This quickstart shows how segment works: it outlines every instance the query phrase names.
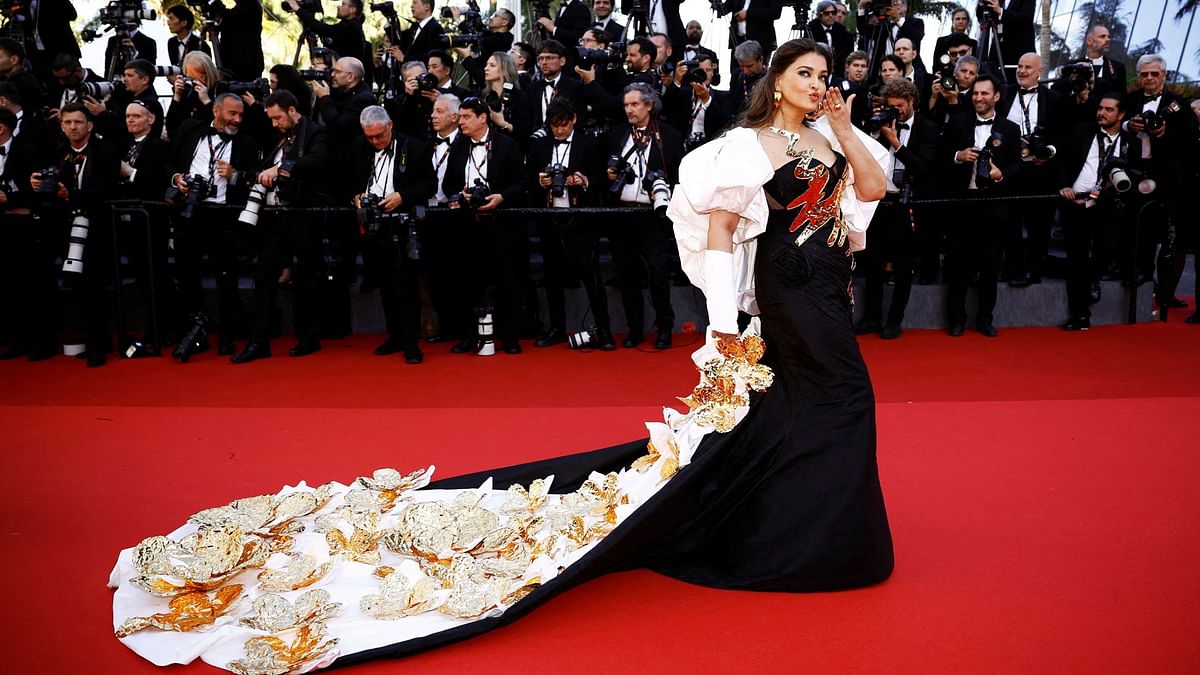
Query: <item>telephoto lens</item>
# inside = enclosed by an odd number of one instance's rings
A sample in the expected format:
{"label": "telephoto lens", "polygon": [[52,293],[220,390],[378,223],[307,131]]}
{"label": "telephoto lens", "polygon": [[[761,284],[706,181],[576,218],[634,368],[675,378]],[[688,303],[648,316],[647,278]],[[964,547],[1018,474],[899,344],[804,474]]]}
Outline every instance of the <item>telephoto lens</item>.
{"label": "telephoto lens", "polygon": [[84,264],[83,259],[89,231],[89,219],[83,211],[74,211],[68,242],[68,248],[62,268],[63,272],[81,274],[84,270]]}

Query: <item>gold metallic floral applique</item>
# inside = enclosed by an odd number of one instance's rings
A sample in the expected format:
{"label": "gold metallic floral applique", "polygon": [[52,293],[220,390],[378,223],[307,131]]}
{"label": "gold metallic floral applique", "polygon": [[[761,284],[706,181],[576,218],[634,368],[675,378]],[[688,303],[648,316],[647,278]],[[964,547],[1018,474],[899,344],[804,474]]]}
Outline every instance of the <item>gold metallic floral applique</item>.
{"label": "gold metallic floral applique", "polygon": [[173,597],[169,602],[167,612],[156,614],[146,617],[135,617],[127,619],[115,632],[116,637],[121,638],[144,629],[153,627],[165,631],[187,632],[214,623],[216,619],[230,611],[242,594],[243,586],[239,584],[233,584],[215,590],[211,597],[205,592],[192,592]]}
{"label": "gold metallic floral applique", "polygon": [[317,566],[314,556],[294,553],[289,555],[290,559],[288,566],[281,569],[268,569],[258,574],[261,590],[276,592],[285,592],[298,590],[314,584],[323,578],[332,567],[332,561],[327,561]]}
{"label": "gold metallic floral applique", "polygon": [[296,638],[290,643],[277,636],[266,636],[252,638],[245,643],[245,658],[227,663],[227,668],[240,675],[281,675],[298,670],[303,666],[328,654],[340,642],[336,637],[325,641],[327,630],[325,623],[318,622],[300,628],[297,632]]}
{"label": "gold metallic floral applique", "polygon": [[507,490],[505,503],[501,508],[502,512],[509,513],[526,511],[532,513],[546,504],[549,490],[549,482],[545,479],[536,479],[530,485],[528,489],[519,484],[513,484]]}
{"label": "gold metallic floral applique", "polygon": [[263,595],[256,599],[252,606],[255,615],[242,618],[239,623],[246,627],[271,633],[276,633],[305,626],[317,622],[323,622],[339,614],[343,604],[332,602],[329,592],[323,589],[313,589],[304,593],[297,598],[294,605],[281,596],[274,594]]}
{"label": "gold metallic floral applique", "polygon": [[296,491],[280,497],[266,495],[236,500],[225,506],[206,509],[191,516],[188,521],[200,525],[203,530],[225,526],[234,526],[249,534],[272,540],[272,549],[277,552],[286,550],[292,546],[292,535],[303,531],[305,527],[296,520],[322,509],[332,499],[332,486],[326,483],[313,491]]}
{"label": "gold metallic floral applique", "polygon": [[386,512],[393,508],[399,496],[405,492],[422,488],[430,482],[433,466],[427,469],[419,470],[403,476],[393,468],[383,468],[375,470],[371,478],[363,477],[357,478],[356,483],[376,493],[379,498],[381,511]]}
{"label": "gold metallic floral applique", "polygon": [[[344,504],[329,514],[322,515],[316,519],[316,531],[325,534],[330,556],[341,555],[350,560],[372,565],[379,564],[379,554],[378,549],[381,533],[379,526],[382,517],[380,507],[381,503],[376,493],[369,490],[352,490],[345,495]],[[341,527],[343,521],[351,526],[351,533],[349,537]]]}
{"label": "gold metallic floral applique", "polygon": [[648,454],[637,459],[631,465],[631,469],[643,473],[662,461],[659,473],[660,480],[666,481],[678,472],[680,461],[678,447],[673,437],[667,437],[666,442],[666,451],[664,455],[652,440],[647,443]]}
{"label": "gold metallic floral applique", "polygon": [[139,575],[131,579],[131,583],[158,597],[166,597],[190,592],[212,590],[242,570],[248,568],[262,567],[273,551],[264,540],[246,535],[242,530],[232,524],[224,524],[208,529],[202,529],[176,542],[164,536],[158,536],[145,539],[133,550],[133,564]]}
{"label": "gold metallic floral applique", "polygon": [[412,583],[406,576],[393,570],[383,576],[378,594],[365,595],[360,601],[360,610],[365,614],[374,618],[384,620],[392,620],[414,615],[435,609],[447,594],[441,592],[441,584],[435,580],[423,575]]}
{"label": "gold metallic floral applique", "polygon": [[456,554],[471,551],[491,533],[499,528],[500,522],[497,515],[477,504],[481,496],[474,492],[460,493],[451,505],[435,502],[421,502],[407,506],[399,515],[397,527],[385,534],[383,541],[384,546],[394,552],[432,561],[449,559]]}
{"label": "gold metallic floral applique", "polygon": [[701,368],[702,381],[689,396],[679,399],[688,406],[690,415],[701,425],[709,426],[722,433],[730,430],[737,424],[737,410],[749,406],[749,391],[764,391],[773,383],[772,369],[757,363],[765,353],[765,344],[759,336],[749,335],[745,337],[721,337],[716,344],[716,349],[723,358],[711,360]]}

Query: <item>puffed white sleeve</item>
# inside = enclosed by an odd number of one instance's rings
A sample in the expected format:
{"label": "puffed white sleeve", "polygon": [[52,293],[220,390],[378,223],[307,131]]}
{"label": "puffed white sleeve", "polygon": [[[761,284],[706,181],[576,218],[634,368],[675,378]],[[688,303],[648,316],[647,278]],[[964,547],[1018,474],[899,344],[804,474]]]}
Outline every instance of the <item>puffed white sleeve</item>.
{"label": "puffed white sleeve", "polygon": [[758,141],[756,131],[746,128],[736,128],[689,153],[680,164],[679,181],[672,196],[667,213],[672,222],[683,270],[693,285],[704,291],[704,253],[707,246],[709,214],[718,209],[738,214],[741,218],[733,235],[734,280],[739,309],[757,314],[753,291],[754,239],[765,230],[769,209],[762,187],[774,174],[770,161]]}
{"label": "puffed white sleeve", "polygon": [[[848,167],[847,184],[842,197],[841,204],[842,218],[850,230],[849,239],[851,252],[862,250],[866,247],[866,233],[879,201],[862,201],[858,199],[854,186],[854,171]],[[854,133],[868,150],[883,171],[889,170],[890,154],[879,142],[856,127],[852,127]],[[835,151],[844,154],[841,146],[827,119],[824,115],[810,126],[826,137]]]}

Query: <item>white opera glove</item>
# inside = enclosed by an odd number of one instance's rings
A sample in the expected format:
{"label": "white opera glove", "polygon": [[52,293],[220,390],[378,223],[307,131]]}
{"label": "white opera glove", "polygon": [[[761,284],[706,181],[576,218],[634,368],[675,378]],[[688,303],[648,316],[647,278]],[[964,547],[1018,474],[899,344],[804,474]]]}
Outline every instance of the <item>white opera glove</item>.
{"label": "white opera glove", "polygon": [[720,358],[715,346],[716,340],[712,332],[738,335],[736,291],[734,281],[734,266],[732,253],[707,248],[704,252],[703,268],[706,304],[709,322],[705,332],[705,345],[692,354],[693,361],[698,367],[702,367],[711,360]]}

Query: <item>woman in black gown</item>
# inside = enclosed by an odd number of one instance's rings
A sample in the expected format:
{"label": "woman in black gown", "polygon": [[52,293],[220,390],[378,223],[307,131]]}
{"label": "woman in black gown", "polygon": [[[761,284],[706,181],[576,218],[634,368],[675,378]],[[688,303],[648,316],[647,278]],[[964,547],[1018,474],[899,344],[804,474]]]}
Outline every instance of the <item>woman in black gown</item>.
{"label": "woman in black gown", "polygon": [[[793,592],[842,590],[882,582],[893,568],[892,544],[876,467],[874,401],[870,380],[852,331],[850,294],[851,246],[862,246],[862,221],[886,189],[879,161],[849,122],[849,103],[825,84],[832,67],[830,54],[811,40],[796,40],[779,47],[767,76],[757,85],[741,125],[684,160],[676,199],[701,222],[699,245],[675,224],[685,270],[705,292],[710,318],[707,350],[724,334],[736,333],[738,301],[747,310],[745,280],[751,280],[767,351],[762,363],[774,369],[774,383],[752,396],[747,413],[728,433],[704,433],[688,462],[590,548],[513,603],[455,627],[414,634],[390,644],[343,653],[337,664],[412,653],[475,635],[515,620],[552,596],[598,575],[644,566],[679,579],[713,587]],[[437,481],[429,489],[474,490],[489,478],[494,491],[553,475],[554,493],[571,493],[596,473],[619,472],[647,453],[646,439],[616,447]],[[690,182],[705,183],[720,166],[725,170],[712,184],[753,177],[750,183],[699,190]],[[737,261],[746,266],[738,283]]]}

